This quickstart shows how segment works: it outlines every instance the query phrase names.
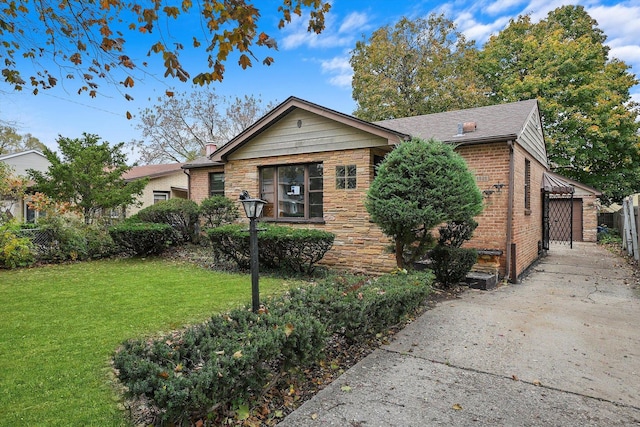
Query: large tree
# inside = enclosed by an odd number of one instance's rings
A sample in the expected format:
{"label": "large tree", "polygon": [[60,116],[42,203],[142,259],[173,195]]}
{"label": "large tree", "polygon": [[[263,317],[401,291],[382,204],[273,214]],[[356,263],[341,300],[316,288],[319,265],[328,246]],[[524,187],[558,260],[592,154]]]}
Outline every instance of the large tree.
{"label": "large tree", "polygon": [[36,183],[35,189],[57,202],[69,202],[84,215],[85,224],[91,223],[102,210],[108,210],[135,203],[137,198],[149,181],[144,179],[128,182],[122,178],[123,173],[131,169],[126,162],[126,156],[122,151],[124,142],[110,146],[108,142],[101,142],[98,136],[84,133],[82,138],[73,139],[60,136],[57,141],[60,154],[47,148],[43,152],[51,164],[45,173],[32,169],[28,170],[29,175]]}
{"label": "large tree", "polygon": [[157,105],[142,110],[137,128],[142,131],[143,140],[134,142],[140,153],[140,162],[145,163],[177,162],[190,161],[203,154],[206,143],[213,143],[219,146],[223,145],[252,124],[270,108],[271,104],[264,107],[260,98],[253,96],[236,97],[232,99],[216,95],[213,90],[205,90],[188,96],[184,95],[161,99]]}
{"label": "large tree", "polygon": [[0,125],[0,155],[35,149],[41,151],[45,150],[45,145],[35,137],[29,133],[22,135],[18,133],[17,129],[9,125]]}
{"label": "large tree", "polygon": [[[79,91],[95,96],[100,79],[121,85],[125,88],[133,85],[137,75],[133,70],[147,66],[143,56],[155,54],[160,56],[165,72],[165,77],[171,76],[183,81],[191,80],[199,85],[222,79],[229,55],[235,52],[239,66],[246,69],[256,60],[268,65],[274,60],[261,49],[278,48],[274,39],[259,27],[260,10],[249,0],[218,0],[163,2],[157,0],[146,2],[68,0],[64,1],[43,0],[34,2],[6,0],[0,0],[0,56],[3,60],[1,71],[3,80],[19,91],[27,86],[35,92],[55,86],[60,78],[76,79]],[[280,0],[263,7],[279,12],[279,29],[291,22],[292,16],[308,13],[308,30],[318,33],[324,28],[324,18],[330,7],[330,2],[322,0]],[[187,70],[179,58],[181,52],[200,59],[196,69]],[[36,73],[30,76],[22,72],[29,69],[30,60]]]}
{"label": "large tree", "polygon": [[482,196],[473,176],[463,159],[447,144],[432,140],[426,141],[415,138],[410,141],[401,143],[396,149],[387,155],[379,167],[378,172],[367,194],[366,207],[373,222],[377,224],[385,234],[393,238],[397,267],[403,268],[420,258],[431,241],[430,231],[439,224],[447,222],[467,222],[482,211]]}
{"label": "large tree", "polygon": [[426,19],[419,18],[413,21],[403,17],[393,28],[386,26],[375,31],[369,39],[357,43],[350,60],[354,73],[352,82],[354,99],[357,103],[356,116],[362,119],[372,121],[440,112],[488,104],[484,89],[478,83],[475,67],[477,52],[472,41],[467,41],[463,35],[457,31],[454,23],[443,15],[432,14]]}
{"label": "large tree", "polygon": [[534,24],[528,16],[521,16],[497,35],[490,38],[481,52],[480,71],[486,83],[491,89],[491,98],[495,103],[537,98],[540,103],[549,158],[554,169],[560,173],[603,191],[606,200],[619,200],[624,196],[640,190],[640,165],[638,107],[630,98],[630,88],[639,83],[624,62],[608,56],[609,50],[604,44],[606,37],[582,6],[563,6],[549,13],[546,19]]}

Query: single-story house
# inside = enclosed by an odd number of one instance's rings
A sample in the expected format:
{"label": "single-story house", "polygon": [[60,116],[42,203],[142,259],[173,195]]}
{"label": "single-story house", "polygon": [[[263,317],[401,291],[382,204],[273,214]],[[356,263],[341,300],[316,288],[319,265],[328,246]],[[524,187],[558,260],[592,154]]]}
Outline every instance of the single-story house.
{"label": "single-story house", "polygon": [[[290,97],[229,142],[209,155],[182,166],[189,174],[189,198],[198,202],[213,194],[223,194],[234,200],[244,190],[267,201],[261,221],[324,229],[336,234],[334,246],[324,258],[323,263],[339,268],[379,272],[391,271],[395,266],[394,255],[388,251],[390,241],[370,219],[364,205],[367,190],[375,176],[377,164],[397,145],[413,137],[432,138],[454,144],[457,151],[466,161],[484,195],[484,212],[475,219],[480,223],[468,245],[482,250],[480,266],[514,281],[543,253],[549,242],[543,242],[543,217],[545,198],[543,186],[549,171],[538,103],[534,100],[371,123],[295,97]],[[594,203],[584,203],[585,240],[595,240],[595,233],[591,233],[591,217],[596,218]],[[570,194],[574,187],[557,177],[562,186],[554,188],[554,197]]]}
{"label": "single-story house", "polygon": [[142,194],[138,199],[139,204],[127,206],[126,217],[133,215],[143,208],[150,206],[161,201],[168,200],[174,198],[188,198],[188,178],[182,167],[185,163],[172,163],[170,164],[160,164],[137,166],[132,168],[123,174],[123,178],[128,181],[132,181],[144,178],[149,178],[149,182],[145,188]]}
{"label": "single-story house", "polygon": [[[29,150],[21,152],[13,153],[0,156],[0,161],[9,165],[13,170],[14,175],[26,178],[28,175],[27,170],[32,169],[43,172],[48,170],[50,163],[44,154],[36,150]],[[0,204],[4,213],[7,209],[12,217],[20,221],[33,222],[36,218],[38,213],[28,206],[28,196],[23,200],[1,200]]]}

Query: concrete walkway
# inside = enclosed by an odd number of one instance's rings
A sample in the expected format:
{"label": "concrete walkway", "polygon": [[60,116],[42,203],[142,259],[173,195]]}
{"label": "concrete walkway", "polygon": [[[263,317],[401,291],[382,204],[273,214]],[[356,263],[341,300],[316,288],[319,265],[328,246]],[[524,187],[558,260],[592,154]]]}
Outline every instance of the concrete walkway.
{"label": "concrete walkway", "polygon": [[548,254],[519,285],[506,285],[492,291],[469,290],[458,299],[442,302],[404,329],[391,344],[378,349],[285,419],[279,426],[619,426],[640,425],[640,291],[625,261],[594,244],[574,244],[574,250],[564,246],[553,246]]}

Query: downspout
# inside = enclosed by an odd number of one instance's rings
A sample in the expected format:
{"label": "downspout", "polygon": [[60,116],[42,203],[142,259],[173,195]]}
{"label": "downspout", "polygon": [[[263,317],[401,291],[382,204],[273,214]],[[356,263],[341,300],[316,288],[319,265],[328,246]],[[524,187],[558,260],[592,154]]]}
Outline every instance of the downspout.
{"label": "downspout", "polygon": [[187,192],[187,199],[190,200],[191,200],[191,178],[190,173],[188,169],[183,169],[183,172],[187,175],[188,179]]}
{"label": "downspout", "polygon": [[512,222],[514,198],[515,174],[514,151],[514,142],[510,139],[507,143],[509,150],[509,184],[507,216],[506,243],[506,263],[505,276],[511,283],[515,283],[515,279],[511,277],[511,260],[512,256],[511,252],[512,236]]}

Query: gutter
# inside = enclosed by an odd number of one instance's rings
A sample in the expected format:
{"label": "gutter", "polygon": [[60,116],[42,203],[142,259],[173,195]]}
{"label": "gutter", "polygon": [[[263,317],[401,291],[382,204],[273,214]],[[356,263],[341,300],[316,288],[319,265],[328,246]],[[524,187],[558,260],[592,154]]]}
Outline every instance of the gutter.
{"label": "gutter", "polygon": [[513,272],[511,270],[511,263],[512,253],[511,249],[512,243],[512,224],[515,184],[515,172],[514,149],[514,141],[510,139],[507,143],[509,150],[509,184],[508,201],[506,235],[506,263],[505,276],[509,281],[511,283],[517,283],[517,278],[510,277]]}

